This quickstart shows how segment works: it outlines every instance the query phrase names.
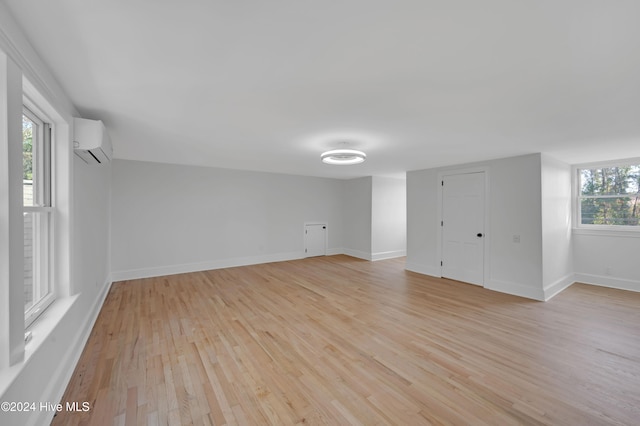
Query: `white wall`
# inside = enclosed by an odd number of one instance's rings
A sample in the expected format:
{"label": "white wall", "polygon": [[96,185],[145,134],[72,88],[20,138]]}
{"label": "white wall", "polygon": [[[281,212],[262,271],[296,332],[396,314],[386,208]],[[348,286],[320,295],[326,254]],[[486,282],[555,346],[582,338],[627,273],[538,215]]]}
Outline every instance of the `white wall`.
{"label": "white wall", "polygon": [[372,180],[371,235],[371,256],[373,260],[397,257],[406,255],[406,180],[374,176]]}
{"label": "white wall", "polygon": [[[542,254],[540,154],[490,161],[490,200],[491,246],[490,252],[491,260],[489,288],[504,292],[542,300]],[[514,243],[513,235],[520,235],[520,243]]]}
{"label": "white wall", "polygon": [[[109,209],[109,165],[98,168],[85,167],[72,153],[71,129],[72,117],[79,115],[68,98],[51,75],[47,67],[31,47],[4,4],[0,2],[0,48],[15,64],[26,80],[13,80],[14,89],[21,91],[25,88],[37,103],[44,102],[46,111],[54,123],[55,137],[54,155],[57,167],[54,201],[57,209],[55,224],[56,234],[54,284],[59,290],[58,298],[32,325],[33,338],[24,348],[17,360],[9,367],[0,365],[0,401],[43,401],[56,402],[60,400],[90,332],[109,283],[108,245],[109,227],[106,213]],[[22,412],[0,413],[0,424],[48,424],[54,413],[36,410]],[[9,326],[24,334],[24,314],[19,322],[12,317]],[[23,258],[10,258],[12,268],[23,270]],[[0,190],[0,204],[17,202]],[[1,294],[6,294],[10,282],[3,279]],[[12,232],[8,234],[13,238],[20,225],[11,222]],[[0,92],[0,104],[7,101],[6,94]],[[1,253],[3,263],[7,258]],[[18,301],[17,307],[24,304]]]}
{"label": "white wall", "polygon": [[371,238],[372,214],[371,210],[372,202],[372,177],[362,177],[364,178],[351,179],[344,182],[343,209],[342,213],[343,217],[343,242],[344,252],[349,255],[360,258],[370,260],[371,258]]}
{"label": "white wall", "polygon": [[546,155],[541,155],[541,182],[543,261],[543,286],[546,300],[571,285],[574,281],[573,249],[572,238],[572,191],[571,166]]}
{"label": "white wall", "polygon": [[304,257],[304,222],[326,222],[328,226],[328,253],[341,252],[343,243],[342,204],[343,184],[342,180],[223,169],[120,160],[115,160],[113,164],[112,187],[112,256],[114,280],[118,280],[298,258]]}
{"label": "white wall", "polygon": [[640,239],[637,233],[609,231],[593,231],[577,229],[573,234],[575,280],[579,282],[635,291],[640,291],[640,270],[638,263],[640,252]]}
{"label": "white wall", "polygon": [[74,155],[74,209],[73,262],[74,286],[72,293],[84,292],[91,294],[102,288],[111,271],[110,252],[110,240],[111,228],[110,224],[111,182],[111,165],[98,165],[88,164],[78,157]]}
{"label": "white wall", "polygon": [[[413,172],[407,172],[407,233],[408,237],[407,252],[407,269],[417,272],[440,277],[439,239],[438,178],[441,173],[454,171],[485,170],[489,177],[489,185],[487,193],[489,224],[486,234],[485,256],[488,256],[488,269],[485,273],[485,288],[540,300],[544,299],[542,288],[542,239],[540,154],[531,155]],[[520,244],[513,241],[514,235],[520,235]]]}
{"label": "white wall", "polygon": [[414,171],[408,172],[406,181],[407,195],[407,252],[406,269],[433,276],[441,276],[440,259],[438,255],[438,247],[440,243],[438,237],[438,228],[440,221],[438,214],[438,172],[437,169]]}

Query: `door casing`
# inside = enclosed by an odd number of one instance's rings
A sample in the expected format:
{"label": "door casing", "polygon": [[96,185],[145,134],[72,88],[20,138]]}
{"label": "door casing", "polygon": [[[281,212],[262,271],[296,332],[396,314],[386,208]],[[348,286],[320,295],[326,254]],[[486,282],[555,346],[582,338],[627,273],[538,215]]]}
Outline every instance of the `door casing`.
{"label": "door casing", "polygon": [[492,236],[490,224],[490,171],[489,167],[476,167],[472,168],[453,169],[439,172],[437,176],[437,216],[438,220],[436,224],[438,240],[436,255],[437,253],[437,260],[440,264],[440,277],[442,277],[443,243],[443,229],[441,225],[443,219],[443,188],[441,183],[446,176],[475,173],[484,173],[484,230],[483,234],[484,246],[483,279],[482,287],[487,287],[490,278],[491,236]]}

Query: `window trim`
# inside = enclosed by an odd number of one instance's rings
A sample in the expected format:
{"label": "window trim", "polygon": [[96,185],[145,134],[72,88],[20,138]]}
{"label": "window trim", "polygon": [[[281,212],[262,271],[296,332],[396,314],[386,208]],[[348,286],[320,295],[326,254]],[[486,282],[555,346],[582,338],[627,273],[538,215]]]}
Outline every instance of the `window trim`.
{"label": "window trim", "polygon": [[[632,158],[577,164],[572,166],[572,186],[574,210],[573,216],[574,222],[573,231],[578,234],[589,235],[602,235],[623,236],[640,238],[640,226],[618,225],[582,224],[581,201],[580,174],[580,170],[592,168],[603,168],[630,165],[640,165],[640,157],[632,157]],[[603,195],[601,196],[588,196],[583,198],[618,198],[623,195]]]}
{"label": "window trim", "polygon": [[[0,127],[7,131],[0,140],[2,166],[12,169],[11,174],[3,173],[0,179],[2,225],[0,231],[4,237],[0,257],[4,285],[0,295],[0,311],[6,314],[6,321],[0,321],[0,371],[6,380],[0,380],[0,394],[7,390],[11,384],[28,366],[31,359],[53,335],[56,328],[78,300],[83,286],[74,278],[73,240],[74,159],[72,138],[73,130],[73,116],[76,110],[48,72],[43,68],[32,50],[27,49],[25,57],[11,40],[15,41],[23,47],[29,47],[27,41],[19,33],[17,38],[9,37],[0,27],[0,100],[3,104],[3,112],[0,116]],[[56,211],[53,228],[55,243],[51,260],[54,266],[52,279],[58,297],[29,328],[33,337],[25,346],[25,326],[23,297],[19,294],[24,285],[21,279],[24,255],[21,232],[15,232],[21,228],[23,200],[19,188],[23,183],[18,168],[21,161],[21,147],[16,143],[21,133],[20,118],[23,105],[28,105],[35,112],[53,125],[52,140],[52,195]],[[15,286],[19,286],[20,291],[15,291]],[[2,15],[0,21],[6,21]]]}
{"label": "window trim", "polygon": [[[37,184],[42,190],[38,192],[37,202],[34,191],[34,202],[32,206],[23,206],[23,217],[30,213],[34,214],[34,222],[47,221],[44,225],[46,234],[44,238],[34,241],[33,253],[41,253],[41,262],[33,264],[33,277],[39,280],[38,289],[34,288],[34,300],[32,305],[24,310],[25,330],[56,300],[57,295],[55,281],[54,260],[54,251],[56,235],[54,231],[55,217],[55,211],[52,194],[52,188],[54,184],[52,146],[52,137],[54,130],[50,120],[27,96],[23,94],[23,114],[39,127],[37,137],[33,142],[33,168],[38,169]],[[36,294],[45,288],[46,294],[36,299]]]}
{"label": "window trim", "polygon": [[72,239],[73,229],[72,224],[73,208],[73,163],[74,157],[72,139],[72,116],[62,112],[51,101],[51,96],[44,96],[47,92],[46,87],[34,84],[27,75],[23,75],[22,82],[22,104],[27,106],[51,125],[51,195],[55,214],[53,218],[53,227],[54,243],[51,260],[54,267],[52,273],[53,284],[58,298],[63,298],[74,295],[79,291],[73,286],[72,274]]}

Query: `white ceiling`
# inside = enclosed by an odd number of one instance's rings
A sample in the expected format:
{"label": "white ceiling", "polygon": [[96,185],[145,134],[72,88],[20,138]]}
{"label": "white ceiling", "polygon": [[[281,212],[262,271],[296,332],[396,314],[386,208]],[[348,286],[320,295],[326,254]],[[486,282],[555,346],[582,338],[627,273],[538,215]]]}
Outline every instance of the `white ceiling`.
{"label": "white ceiling", "polygon": [[[397,175],[405,171],[543,151],[571,164],[640,156],[640,0],[440,0],[322,0],[227,1],[217,0],[112,0],[103,2],[80,0],[5,0],[25,33],[84,117],[104,120],[119,158],[344,178],[369,175]],[[342,140],[368,153],[367,162],[356,166],[328,166],[319,161],[321,151],[337,147]]]}

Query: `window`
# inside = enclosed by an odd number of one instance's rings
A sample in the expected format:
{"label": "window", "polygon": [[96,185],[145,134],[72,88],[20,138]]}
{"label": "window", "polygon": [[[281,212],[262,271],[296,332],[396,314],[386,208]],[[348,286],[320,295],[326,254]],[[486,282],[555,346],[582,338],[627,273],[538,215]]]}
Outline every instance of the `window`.
{"label": "window", "polygon": [[24,227],[24,272],[25,322],[27,326],[54,300],[55,296],[52,285],[51,272],[52,223],[51,176],[51,127],[30,110],[24,107],[22,122],[23,170],[23,205]]}
{"label": "window", "polygon": [[616,165],[604,167],[578,168],[578,182],[579,188],[578,201],[579,221],[580,225],[598,225],[609,226],[640,227],[640,165],[637,161],[635,164]]}

